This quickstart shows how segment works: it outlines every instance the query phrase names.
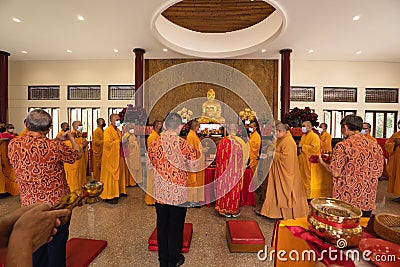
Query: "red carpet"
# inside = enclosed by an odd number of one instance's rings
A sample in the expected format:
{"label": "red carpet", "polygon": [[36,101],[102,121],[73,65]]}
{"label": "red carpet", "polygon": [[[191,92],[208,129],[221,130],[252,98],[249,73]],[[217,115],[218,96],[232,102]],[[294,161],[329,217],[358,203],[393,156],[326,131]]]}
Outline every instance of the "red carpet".
{"label": "red carpet", "polygon": [[[101,252],[107,245],[107,241],[102,240],[98,240],[75,238],[71,238],[73,239],[68,240],[66,250],[66,267],[85,267],[89,265]],[[2,249],[0,252],[0,267],[3,267],[6,259],[6,249]]]}
{"label": "red carpet", "polygon": [[[193,224],[191,223],[185,223],[184,225],[183,242],[182,253],[186,253],[189,252],[190,244],[192,236],[193,230]],[[150,237],[148,241],[148,250],[153,251],[158,251],[157,232],[157,228],[155,228]]]}
{"label": "red carpet", "polygon": [[78,238],[71,238],[67,243],[67,252],[66,267],[85,267],[89,265],[101,252],[107,245],[107,241],[101,240],[84,239]]}

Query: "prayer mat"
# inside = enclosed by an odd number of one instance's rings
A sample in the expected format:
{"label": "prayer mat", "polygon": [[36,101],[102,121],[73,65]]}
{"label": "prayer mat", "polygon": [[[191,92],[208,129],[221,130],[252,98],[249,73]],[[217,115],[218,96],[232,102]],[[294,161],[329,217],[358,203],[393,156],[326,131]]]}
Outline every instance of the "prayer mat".
{"label": "prayer mat", "polygon": [[85,267],[89,265],[102,251],[107,245],[107,241],[102,240],[98,240],[78,238],[71,238],[67,243],[66,252],[67,256],[66,257],[66,267]]}
{"label": "prayer mat", "polygon": [[[190,245],[193,231],[193,224],[191,223],[185,223],[184,225],[183,242],[182,253],[186,253],[189,252]],[[157,232],[157,228],[155,228],[150,237],[148,241],[148,250],[153,251],[158,251]]]}
{"label": "prayer mat", "polygon": [[265,248],[265,239],[263,235],[257,222],[253,220],[228,220],[226,223],[226,235],[228,246],[230,252],[258,252]]}

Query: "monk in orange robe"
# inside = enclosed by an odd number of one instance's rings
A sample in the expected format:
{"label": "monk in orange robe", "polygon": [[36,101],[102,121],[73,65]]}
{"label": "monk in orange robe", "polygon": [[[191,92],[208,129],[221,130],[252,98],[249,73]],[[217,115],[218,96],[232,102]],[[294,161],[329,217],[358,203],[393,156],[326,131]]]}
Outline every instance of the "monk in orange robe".
{"label": "monk in orange robe", "polygon": [[320,142],[321,152],[332,152],[332,137],[327,131],[327,124],[325,123],[321,123],[319,127],[320,137]]}
{"label": "monk in orange robe", "polygon": [[275,152],[270,152],[269,156],[273,156],[273,161],[267,179],[267,184],[265,200],[262,206],[261,215],[271,218],[293,219],[295,218],[306,217],[308,213],[308,207],[305,189],[299,169],[297,154],[297,146],[287,126],[279,122],[276,126],[276,134],[277,140]]}
{"label": "monk in orange robe", "polygon": [[[147,176],[145,184],[145,188],[146,192],[145,197],[145,201],[146,205],[155,205],[155,199],[153,198],[154,194],[154,173],[152,169],[148,169],[147,172]],[[153,129],[147,140],[147,148],[149,148],[153,141],[154,141],[159,137],[162,130],[163,122],[159,120],[155,120],[153,123]]]}
{"label": "monk in orange robe", "polygon": [[239,126],[235,124],[231,124],[228,128],[229,135],[225,137],[218,143],[216,156],[215,160],[216,162],[215,185],[215,194],[217,199],[215,203],[215,210],[221,215],[228,217],[237,217],[240,213],[239,208],[240,198],[240,194],[243,184],[243,177],[245,169],[245,165],[244,160],[248,161],[243,155],[243,150],[250,150],[245,147],[244,141],[237,137],[236,134]]}
{"label": "monk in orange robe", "polygon": [[192,203],[191,206],[201,206],[200,202],[202,202],[205,200],[204,191],[205,175],[205,171],[203,170],[204,166],[204,162],[203,149],[199,138],[197,135],[198,129],[199,131],[200,125],[198,121],[192,121],[190,129],[186,139],[192,146],[196,151],[196,157],[199,161],[199,172],[190,172],[188,176],[188,201]]}
{"label": "monk in orange robe", "polygon": [[100,181],[101,169],[101,165],[103,148],[104,130],[105,124],[105,120],[102,118],[98,118],[97,121],[97,127],[93,133],[92,141],[93,163],[93,180],[98,181]]}
{"label": "monk in orange robe", "polygon": [[259,160],[259,157],[261,145],[261,137],[259,133],[257,131],[257,123],[252,121],[249,125],[248,129],[250,133],[249,143],[250,147],[250,152],[249,157],[250,155],[250,161],[249,165],[252,170],[253,178],[253,180],[257,172],[257,168]]}
{"label": "monk in orange robe", "polygon": [[[389,158],[388,163],[386,169],[389,177],[388,184],[388,192],[399,198],[394,199],[396,201],[400,201],[400,144],[400,131],[395,132],[385,143],[385,147],[389,154]],[[397,124],[399,130],[400,128],[400,119]]]}
{"label": "monk in orange robe", "polygon": [[62,122],[60,126],[61,128],[61,129],[57,135],[56,138],[60,138],[59,137],[66,134],[66,132],[70,130],[70,127],[68,123],[67,122],[63,122],[63,124]]}
{"label": "monk in orange robe", "polygon": [[124,134],[122,139],[122,143],[124,147],[124,152],[126,167],[127,171],[125,177],[127,186],[136,186],[137,183],[142,183],[143,181],[142,167],[140,151],[140,139],[135,134],[134,124],[128,122],[125,127],[126,132]]}
{"label": "monk in orange robe", "polygon": [[365,137],[375,142],[377,142],[376,137],[375,139],[372,135],[371,137],[371,124],[369,123],[363,123],[362,129],[361,133],[364,134]]}

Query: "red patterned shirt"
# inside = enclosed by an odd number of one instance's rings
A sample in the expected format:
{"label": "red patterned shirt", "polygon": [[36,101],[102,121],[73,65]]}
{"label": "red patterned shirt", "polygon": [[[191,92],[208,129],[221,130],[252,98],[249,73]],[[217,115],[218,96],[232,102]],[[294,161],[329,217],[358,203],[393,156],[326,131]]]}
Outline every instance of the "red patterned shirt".
{"label": "red patterned shirt", "polygon": [[8,147],[8,152],[11,164],[15,170],[16,177],[16,181],[20,189],[21,204],[24,206],[39,202],[49,202],[53,205],[62,197],[70,193],[63,166],[63,162],[73,164],[79,157],[79,152],[74,149],[70,148],[61,142],[55,140],[51,140],[37,132],[28,131],[25,135],[11,140]]}
{"label": "red patterned shirt", "polygon": [[378,179],[381,175],[383,171],[383,153],[381,148],[377,143],[366,138],[361,134],[356,134],[341,142],[334,147],[330,167],[333,173],[339,173],[339,177],[333,177],[332,197],[348,202],[364,211],[371,211],[376,201],[376,195],[378,184]]}
{"label": "red patterned shirt", "polygon": [[185,139],[181,138],[175,133],[171,131],[165,131],[162,135],[152,142],[148,150],[148,157],[155,170],[154,173],[154,197],[158,203],[173,205],[179,205],[187,202],[187,191],[188,171],[191,167],[190,161],[196,161],[196,153],[193,147]]}

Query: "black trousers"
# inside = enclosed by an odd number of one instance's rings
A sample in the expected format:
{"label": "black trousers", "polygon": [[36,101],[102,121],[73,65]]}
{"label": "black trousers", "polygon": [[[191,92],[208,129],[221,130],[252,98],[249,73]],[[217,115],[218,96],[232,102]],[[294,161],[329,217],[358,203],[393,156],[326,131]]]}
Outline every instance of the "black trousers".
{"label": "black trousers", "polygon": [[186,207],[181,207],[157,203],[155,204],[157,216],[157,230],[158,252],[160,267],[166,267],[175,266],[179,259],[183,244],[183,233],[184,225],[187,209]]}

